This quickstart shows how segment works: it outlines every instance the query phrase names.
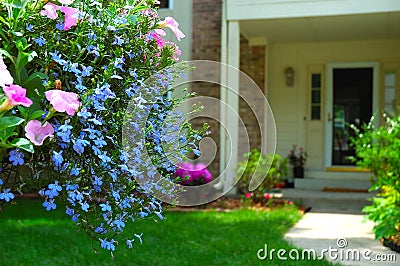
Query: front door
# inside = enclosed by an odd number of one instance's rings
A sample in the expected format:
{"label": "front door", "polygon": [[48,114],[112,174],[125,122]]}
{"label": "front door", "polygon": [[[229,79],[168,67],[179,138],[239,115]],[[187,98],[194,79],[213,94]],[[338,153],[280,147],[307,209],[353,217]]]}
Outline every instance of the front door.
{"label": "front door", "polygon": [[371,63],[356,63],[352,64],[332,64],[328,66],[327,71],[327,95],[326,103],[327,101],[326,138],[327,140],[325,148],[326,166],[336,166],[355,165],[349,158],[355,155],[354,149],[350,146],[350,138],[355,135],[353,131],[350,127],[351,124],[360,127],[363,123],[368,123],[371,117],[377,109],[378,93],[378,68],[377,64]]}

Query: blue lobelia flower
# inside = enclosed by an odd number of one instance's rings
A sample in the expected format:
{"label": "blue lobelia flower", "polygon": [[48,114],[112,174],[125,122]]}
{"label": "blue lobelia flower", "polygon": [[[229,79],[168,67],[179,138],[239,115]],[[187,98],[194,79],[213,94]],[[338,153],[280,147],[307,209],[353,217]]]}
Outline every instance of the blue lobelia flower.
{"label": "blue lobelia flower", "polygon": [[48,201],[43,202],[42,206],[46,208],[46,211],[49,211],[53,209],[54,211],[56,208],[56,204],[55,204],[53,199],[51,199]]}
{"label": "blue lobelia flower", "polygon": [[105,204],[103,203],[104,204],[100,204],[101,209],[102,208],[101,210],[105,212],[110,212],[112,210],[110,205],[109,204],[108,200]]}
{"label": "blue lobelia flower", "polygon": [[10,154],[9,161],[15,166],[19,165],[23,165],[24,163],[24,159],[23,161],[24,155],[23,153],[18,151],[19,150],[12,150],[11,152],[10,150]]}
{"label": "blue lobelia flower", "polygon": [[34,26],[32,24],[28,24],[27,22],[26,26],[26,30],[32,32],[33,32],[33,30]]}
{"label": "blue lobelia flower", "polygon": [[132,243],[134,240],[135,239],[129,240],[130,239],[126,240],[126,243],[129,249],[132,249],[133,245],[132,247]]}
{"label": "blue lobelia flower", "polygon": [[74,214],[74,209],[70,208],[67,206],[66,207],[66,214],[70,216],[73,216]]}
{"label": "blue lobelia flower", "polygon": [[86,202],[82,204],[81,209],[86,212],[88,212],[89,207],[90,207],[88,203]]}
{"label": "blue lobelia flower", "polygon": [[112,238],[111,241],[109,241],[106,239],[102,240],[104,239],[99,239],[101,242],[101,247],[104,249],[112,251],[115,251],[115,245],[113,243],[115,242]]}
{"label": "blue lobelia flower", "polygon": [[64,23],[60,20],[59,20],[56,25],[56,29],[60,30],[64,30]]}
{"label": "blue lobelia flower", "polygon": [[61,165],[64,160],[62,155],[62,151],[58,152],[53,151],[52,159],[54,164],[56,165],[54,166],[61,166]]}
{"label": "blue lobelia flower", "polygon": [[88,38],[92,40],[96,40],[97,39],[97,35],[94,33],[89,33],[88,36]]}
{"label": "blue lobelia flower", "polygon": [[91,71],[93,71],[93,67],[89,66],[88,67],[82,66],[82,73],[81,71],[82,77],[89,77],[91,75]]}
{"label": "blue lobelia flower", "polygon": [[46,44],[46,40],[44,39],[42,35],[39,37],[34,39],[35,42],[41,47]]}
{"label": "blue lobelia flower", "polygon": [[8,202],[12,199],[14,199],[14,194],[10,192],[10,189],[9,188],[5,189],[1,194],[0,192],[0,200],[6,200],[4,201]]}
{"label": "blue lobelia flower", "polygon": [[118,36],[115,36],[114,42],[111,44],[117,44],[118,46],[122,46],[124,42],[124,39]]}
{"label": "blue lobelia flower", "polygon": [[89,118],[92,114],[89,112],[88,111],[86,107],[83,107],[77,114],[77,116],[82,117],[84,119],[85,119]]}
{"label": "blue lobelia flower", "polygon": [[117,228],[119,231],[123,231],[123,227],[125,227],[125,223],[121,220],[123,219],[117,219],[113,221],[113,223]]}

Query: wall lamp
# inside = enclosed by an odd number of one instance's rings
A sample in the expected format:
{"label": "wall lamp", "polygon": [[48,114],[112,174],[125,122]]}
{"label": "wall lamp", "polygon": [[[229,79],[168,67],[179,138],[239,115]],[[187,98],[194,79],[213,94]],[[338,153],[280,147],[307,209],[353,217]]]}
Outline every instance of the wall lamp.
{"label": "wall lamp", "polygon": [[294,71],[292,67],[287,67],[285,70],[284,74],[285,74],[286,81],[286,85],[290,87],[294,85]]}

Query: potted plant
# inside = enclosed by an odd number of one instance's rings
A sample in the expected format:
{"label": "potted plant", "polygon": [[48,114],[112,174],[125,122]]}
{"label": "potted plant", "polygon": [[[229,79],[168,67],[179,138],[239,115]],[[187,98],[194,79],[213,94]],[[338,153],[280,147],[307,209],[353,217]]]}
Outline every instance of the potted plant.
{"label": "potted plant", "polygon": [[297,150],[297,145],[293,145],[293,147],[290,151],[287,157],[289,162],[293,169],[293,176],[297,178],[303,178],[304,176],[304,166],[307,160],[308,155],[301,146]]}
{"label": "potted plant", "polygon": [[[251,197],[252,201],[256,203],[261,203],[266,201],[265,195],[275,188],[279,184],[281,184],[287,174],[287,163],[286,158],[282,158],[277,154],[262,154],[260,150],[254,148],[252,151],[244,155],[247,158],[239,162],[237,168],[236,167],[238,181],[236,186],[239,193],[249,198]],[[253,178],[263,178],[262,183],[253,191],[249,191],[249,185],[252,179]]]}

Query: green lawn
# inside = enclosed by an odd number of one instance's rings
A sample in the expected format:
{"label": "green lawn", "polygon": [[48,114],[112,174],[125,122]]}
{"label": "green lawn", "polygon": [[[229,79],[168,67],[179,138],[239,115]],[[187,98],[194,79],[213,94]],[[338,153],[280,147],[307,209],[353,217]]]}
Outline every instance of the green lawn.
{"label": "green lawn", "polygon": [[77,233],[73,224],[61,210],[49,214],[40,207],[41,201],[35,200],[29,200],[7,208],[0,216],[0,265],[144,265],[332,265],[324,261],[259,261],[256,252],[266,244],[271,248],[280,248],[289,249],[293,247],[281,238],[285,231],[299,219],[300,215],[294,208],[269,211],[240,210],[226,213],[214,212],[170,212],[165,214],[166,220],[156,223],[152,221],[141,221],[127,229],[134,233],[143,232],[143,245],[135,241],[134,249],[129,250],[124,243],[117,249],[114,260],[109,253],[98,248],[98,244],[94,243],[95,247],[100,249],[97,255],[93,253],[92,242],[82,233]]}

